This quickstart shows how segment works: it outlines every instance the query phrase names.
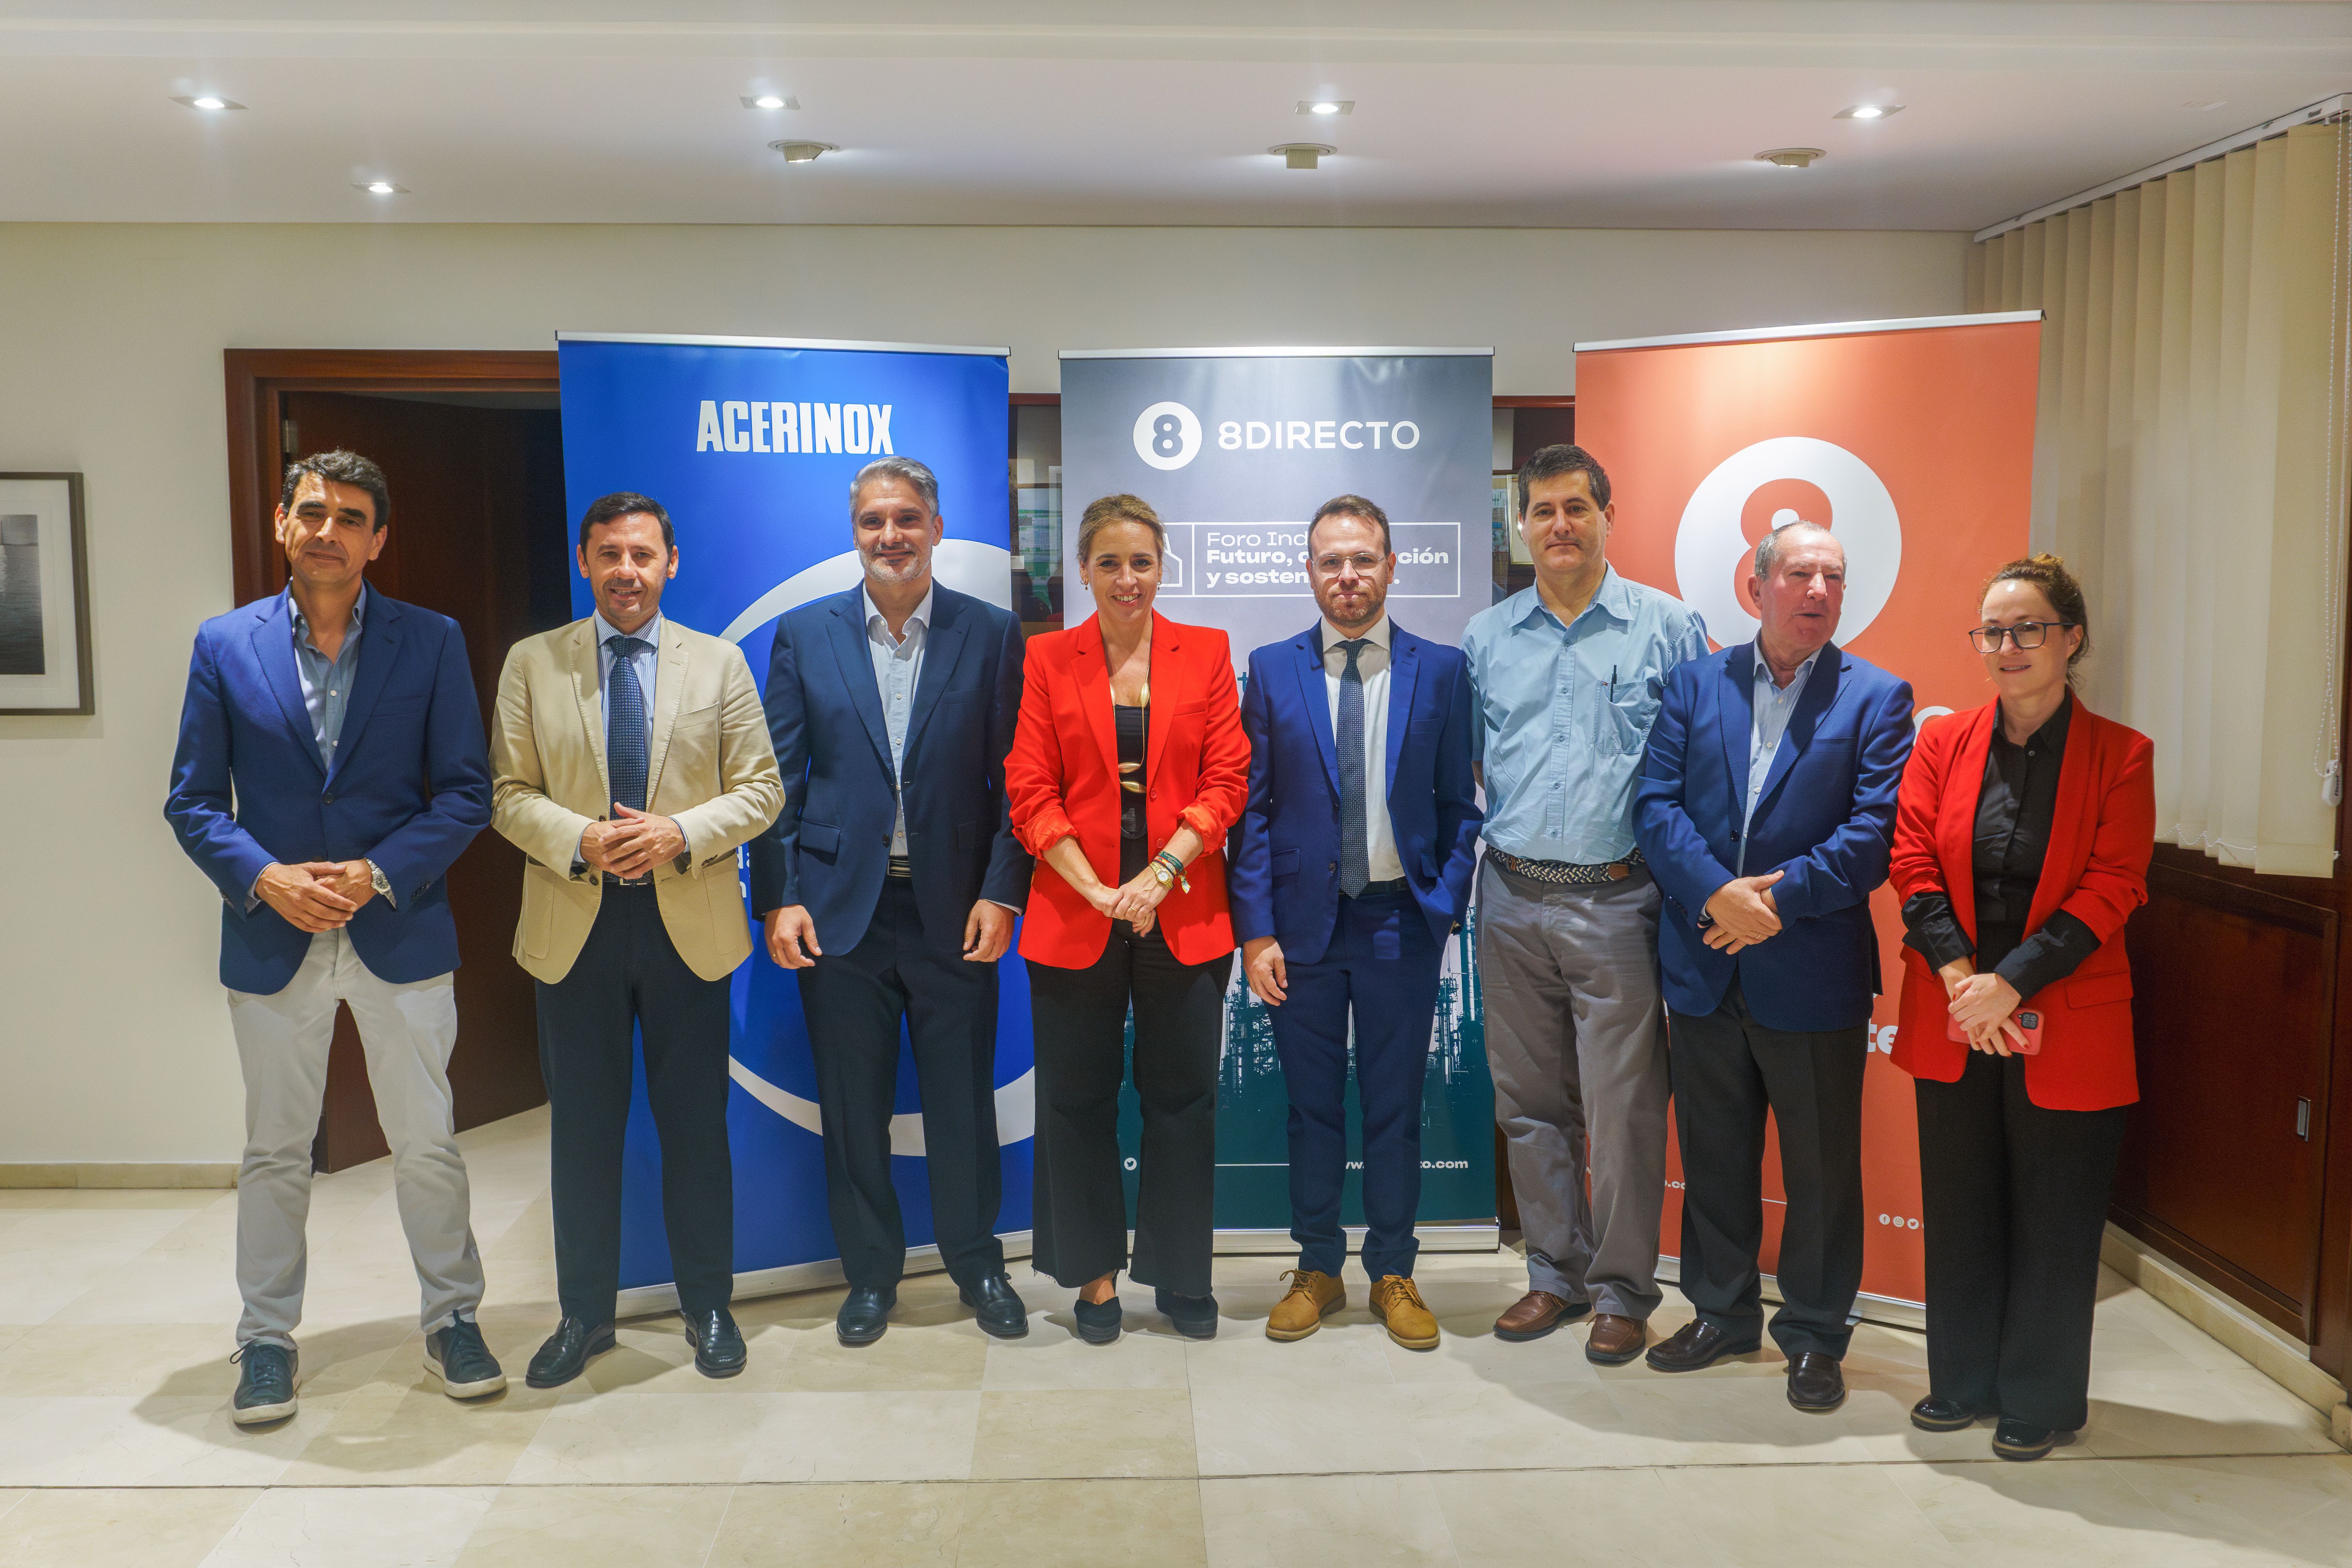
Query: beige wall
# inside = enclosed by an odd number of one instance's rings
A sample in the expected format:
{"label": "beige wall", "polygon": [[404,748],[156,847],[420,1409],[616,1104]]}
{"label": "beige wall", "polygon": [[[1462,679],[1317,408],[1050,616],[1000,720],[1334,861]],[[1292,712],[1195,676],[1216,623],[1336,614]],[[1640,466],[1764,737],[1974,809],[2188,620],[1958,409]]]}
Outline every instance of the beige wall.
{"label": "beige wall", "polygon": [[192,628],[231,605],[221,353],[225,347],[548,347],[556,329],[839,337],[1012,346],[1014,390],[1055,390],[1057,348],[1263,343],[1496,345],[1498,393],[1571,391],[1573,342],[1717,328],[1954,312],[1961,309],[1965,236],[1945,234],[1456,230],[0,226],[0,469],[68,469],[87,474],[98,714],[80,720],[0,719],[0,1163],[234,1160],[242,1137],[237,1073],[215,970],[216,900],[179,852],[160,815]]}

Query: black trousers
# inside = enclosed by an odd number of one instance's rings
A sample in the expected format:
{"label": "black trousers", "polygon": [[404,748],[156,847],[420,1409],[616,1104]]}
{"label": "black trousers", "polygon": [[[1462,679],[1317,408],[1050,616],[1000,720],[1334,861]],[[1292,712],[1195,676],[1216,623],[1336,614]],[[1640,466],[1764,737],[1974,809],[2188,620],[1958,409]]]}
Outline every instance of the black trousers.
{"label": "black trousers", "polygon": [[562,981],[537,985],[541,1059],[551,1112],[551,1188],[560,1304],[563,1315],[599,1324],[613,1320],[618,1286],[623,1150],[634,1077],[633,1033],[641,1029],[647,1094],[661,1148],[665,1224],[682,1308],[691,1312],[725,1307],[733,1292],[733,1195],[728,1129],[730,1005],[728,980],[704,981],[687,965],[671,943],[654,891],[607,887],[585,946]]}
{"label": "black trousers", "polygon": [[1917,1079],[1930,1385],[1936,1394],[2054,1430],[2075,1431],[2084,1426],[2100,1246],[2128,1110],[2068,1110],[2035,1107],[2025,1093],[2024,1060],[1970,1050],[1961,1079],[1950,1084]]}
{"label": "black trousers", "polygon": [[1784,1303],[1769,1322],[1772,1338],[1789,1358],[1810,1350],[1842,1359],[1851,1338],[1849,1321],[1862,1273],[1864,1220],[1860,1161],[1862,1093],[1868,1048],[1865,1026],[1816,1032],[1775,1030],[1755,1020],[1736,981],[1715,1014],[1672,1018],[1669,1070],[1685,1181],[1680,1287],[1700,1318],[1741,1339],[1756,1331],[1762,1319],[1759,1256],[1763,1233],[1761,1176],[1768,1110],[1778,1128],[1786,1206],[1776,1273]]}
{"label": "black trousers", "polygon": [[[1139,939],[1125,921],[1114,921],[1101,958],[1083,970],[1029,963],[1037,1090],[1033,1268],[1073,1288],[1124,1267],[1136,1281],[1192,1297],[1211,1294],[1217,1075],[1223,1037],[1223,1002],[1234,963],[1230,952],[1207,963],[1187,966],[1174,957],[1158,926]],[[1143,1114],[1135,1240],[1131,1262],[1118,1135],[1118,1095],[1125,1074],[1125,1030],[1131,1003],[1135,1026],[1134,1079]]]}
{"label": "black trousers", "polygon": [[1003,1246],[994,1232],[1001,1203],[1002,1167],[993,1100],[998,984],[996,965],[962,958],[963,931],[926,932],[910,881],[887,878],[867,931],[848,953],[825,955],[797,973],[813,1049],[824,1126],[829,1212],[846,1277],[852,1287],[893,1288],[905,1274],[906,1237],[891,1169],[889,1128],[897,1089],[903,1019],[917,1072],[935,1237],[943,1263],[958,1284],[967,1286],[1004,1270]]}

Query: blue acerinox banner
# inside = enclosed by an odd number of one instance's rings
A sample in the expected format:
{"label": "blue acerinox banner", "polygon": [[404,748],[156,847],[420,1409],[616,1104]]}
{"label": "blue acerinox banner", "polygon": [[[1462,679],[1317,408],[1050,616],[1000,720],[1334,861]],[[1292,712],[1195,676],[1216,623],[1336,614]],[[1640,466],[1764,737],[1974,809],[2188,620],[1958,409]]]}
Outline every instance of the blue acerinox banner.
{"label": "blue acerinox banner", "polygon": [[[575,519],[596,496],[629,489],[660,500],[674,520],[680,562],[661,609],[679,623],[736,642],[764,685],[776,617],[800,603],[856,585],[862,574],[849,537],[849,484],[857,468],[881,454],[916,457],[938,474],[946,537],[934,556],[939,581],[1001,606],[1010,601],[1007,350],[746,338],[564,333],[558,336],[567,507]],[[733,975],[729,1121],[736,1194],[736,1270],[775,1288],[816,1283],[837,1253],[828,1219],[814,1067],[797,984],[761,949]],[[1015,955],[1001,969],[997,1107],[1004,1167],[1003,1232],[1029,1230],[1034,1104],[1026,974]],[[622,1280],[625,1290],[663,1285],[672,1278],[661,1213],[659,1145],[645,1095],[641,1060],[625,1155]],[[903,1047],[891,1143],[910,1248],[932,1240],[915,1073]],[[574,579],[573,610],[592,610],[584,582]]]}
{"label": "blue acerinox banner", "polygon": [[[1131,491],[1151,502],[1168,526],[1171,545],[1156,609],[1174,620],[1224,628],[1241,677],[1252,648],[1297,634],[1318,617],[1304,570],[1306,523],[1322,501],[1343,492],[1369,496],[1389,513],[1401,565],[1387,605],[1392,618],[1421,637],[1456,645],[1469,618],[1492,602],[1492,350],[1269,348],[1075,352],[1062,353],[1063,499],[1069,517],[1099,494]],[[1423,1093],[1422,1223],[1493,1225],[1496,1210],[1493,1093],[1485,1054],[1474,910],[1454,938],[1436,1008]],[[1245,987],[1238,963],[1226,1001],[1226,1029],[1219,1082],[1215,1222],[1220,1231],[1276,1237],[1288,1230],[1286,1099],[1268,1009]],[[1348,1110],[1351,1160],[1342,1217],[1360,1226],[1360,1116],[1351,1074]],[[1066,620],[1075,626],[1093,611],[1077,582],[1075,529],[1066,531]],[[1122,1128],[1131,1203],[1140,1122],[1131,1088],[1123,1096]]]}

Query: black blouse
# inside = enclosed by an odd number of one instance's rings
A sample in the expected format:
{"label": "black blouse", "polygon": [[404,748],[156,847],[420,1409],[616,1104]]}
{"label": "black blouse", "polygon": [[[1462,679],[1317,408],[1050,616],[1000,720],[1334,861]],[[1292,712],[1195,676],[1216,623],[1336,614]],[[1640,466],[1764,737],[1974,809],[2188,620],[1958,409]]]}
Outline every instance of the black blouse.
{"label": "black blouse", "polygon": [[1119,875],[1122,884],[1140,874],[1148,860],[1146,816],[1142,778],[1148,753],[1148,707],[1113,704],[1121,785],[1121,831]]}
{"label": "black blouse", "polygon": [[1997,709],[1974,826],[1972,865],[1978,937],[1972,944],[1944,891],[1924,891],[1904,902],[1905,943],[1921,952],[1934,968],[1973,954],[1978,971],[1999,973],[2025,999],[2070,974],[2102,944],[2091,927],[2061,909],[2029,938],[2023,932],[2047,851],[2074,700],[2069,691],[2055,713],[2021,745],[2008,741]]}

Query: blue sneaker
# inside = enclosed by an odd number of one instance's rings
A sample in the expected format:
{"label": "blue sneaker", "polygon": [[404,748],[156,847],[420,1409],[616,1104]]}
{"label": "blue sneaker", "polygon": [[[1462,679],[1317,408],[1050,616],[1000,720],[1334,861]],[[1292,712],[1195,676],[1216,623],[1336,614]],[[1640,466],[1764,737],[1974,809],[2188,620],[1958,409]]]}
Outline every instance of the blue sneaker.
{"label": "blue sneaker", "polygon": [[425,1341],[425,1369],[440,1379],[449,1398],[464,1400],[482,1397],[500,1392],[507,1386],[507,1378],[497,1360],[488,1352],[477,1324],[471,1321],[454,1318],[449,1327],[428,1335]]}
{"label": "blue sneaker", "polygon": [[241,1364],[240,1380],[233,1400],[232,1420],[242,1426],[275,1423],[294,1415],[298,1407],[296,1390],[298,1358],[293,1351],[267,1342],[252,1342],[241,1346],[231,1360]]}

